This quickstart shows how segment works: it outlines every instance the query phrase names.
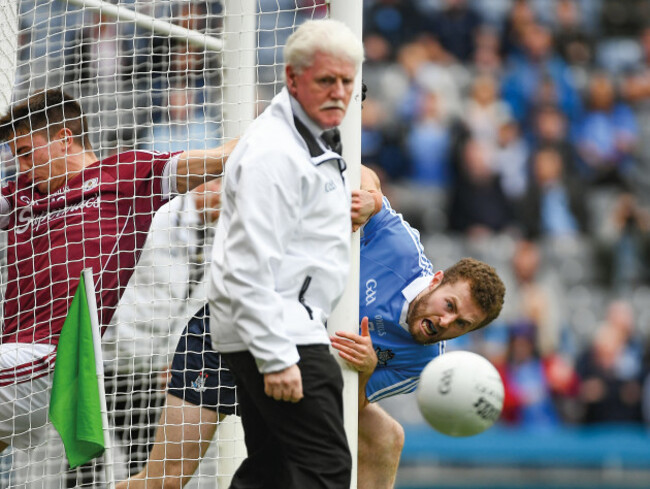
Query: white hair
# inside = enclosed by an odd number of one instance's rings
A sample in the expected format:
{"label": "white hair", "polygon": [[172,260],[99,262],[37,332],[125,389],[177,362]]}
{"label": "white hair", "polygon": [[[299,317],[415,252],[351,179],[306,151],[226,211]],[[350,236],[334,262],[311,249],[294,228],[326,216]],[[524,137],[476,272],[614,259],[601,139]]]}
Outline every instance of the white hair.
{"label": "white hair", "polygon": [[331,19],[305,21],[289,38],[284,49],[284,63],[299,72],[311,66],[316,53],[321,53],[348,60],[354,64],[357,73],[364,59],[363,45],[361,41],[348,26],[339,21]]}

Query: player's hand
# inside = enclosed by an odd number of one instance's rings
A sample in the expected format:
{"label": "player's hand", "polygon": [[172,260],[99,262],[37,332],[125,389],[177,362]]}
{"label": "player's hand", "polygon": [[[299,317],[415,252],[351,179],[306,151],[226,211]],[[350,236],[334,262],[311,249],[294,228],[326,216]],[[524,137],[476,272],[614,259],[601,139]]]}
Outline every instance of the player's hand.
{"label": "player's hand", "polygon": [[298,365],[293,365],[281,371],[264,374],[265,394],[274,399],[280,401],[286,401],[295,403],[299,401],[304,397],[303,392],[301,372]]}
{"label": "player's hand", "polygon": [[375,370],[378,361],[376,353],[373,347],[368,328],[368,317],[363,317],[361,324],[361,335],[343,331],[337,331],[335,336],[330,337],[333,346],[339,353],[340,357],[346,361],[350,366],[361,373],[370,374]]}
{"label": "player's hand", "polygon": [[351,211],[352,225],[353,232],[356,231],[371,218],[375,210],[375,199],[372,194],[372,193],[366,190],[362,190],[354,189],[352,193]]}

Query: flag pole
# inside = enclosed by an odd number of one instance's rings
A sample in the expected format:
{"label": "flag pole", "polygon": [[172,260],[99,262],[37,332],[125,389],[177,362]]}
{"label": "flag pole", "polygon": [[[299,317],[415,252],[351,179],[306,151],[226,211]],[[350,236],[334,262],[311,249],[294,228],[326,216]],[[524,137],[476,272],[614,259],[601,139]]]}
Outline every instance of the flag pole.
{"label": "flag pole", "polygon": [[104,468],[106,483],[109,489],[115,489],[115,480],[113,466],[112,448],[104,384],[104,371],[101,344],[101,334],[98,316],[93,275],[91,268],[87,268],[82,271],[84,278],[88,307],[90,314],[95,360],[95,364],[99,392],[105,450],[103,455],[104,459]]}

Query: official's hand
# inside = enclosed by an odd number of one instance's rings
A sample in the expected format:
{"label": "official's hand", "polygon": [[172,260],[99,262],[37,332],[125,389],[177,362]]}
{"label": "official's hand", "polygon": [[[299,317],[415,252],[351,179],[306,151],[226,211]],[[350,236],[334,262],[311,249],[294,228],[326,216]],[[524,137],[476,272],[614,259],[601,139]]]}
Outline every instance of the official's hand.
{"label": "official's hand", "polygon": [[340,357],[344,359],[350,366],[361,373],[371,374],[376,367],[378,360],[369,334],[368,323],[368,317],[363,317],[361,324],[361,335],[343,331],[337,331],[335,336],[330,337],[333,346],[339,353]]}
{"label": "official's hand", "polygon": [[293,365],[281,371],[264,374],[265,394],[274,399],[280,401],[286,401],[295,403],[299,401],[304,397],[303,392],[301,372],[297,365]]}
{"label": "official's hand", "polygon": [[351,215],[353,232],[357,230],[370,219],[375,212],[375,199],[372,193],[366,190],[358,190],[356,189],[352,191],[351,208]]}

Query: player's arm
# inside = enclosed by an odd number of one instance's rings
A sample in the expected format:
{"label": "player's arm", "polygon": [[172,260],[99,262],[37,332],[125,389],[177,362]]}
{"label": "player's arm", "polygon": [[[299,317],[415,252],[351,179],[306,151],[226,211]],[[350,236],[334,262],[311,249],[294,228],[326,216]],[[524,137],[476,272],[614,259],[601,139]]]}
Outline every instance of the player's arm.
{"label": "player's arm", "polygon": [[361,169],[361,179],[360,190],[352,190],[352,199],[351,212],[353,231],[357,230],[373,216],[381,210],[383,197],[379,178],[375,172],[362,164]]}
{"label": "player's arm", "polygon": [[181,153],[179,157],[177,168],[177,188],[179,193],[185,193],[206,182],[206,179],[210,180],[219,176],[223,173],[224,166],[228,158],[237,144],[238,139],[234,139],[219,147],[207,150],[192,150]]}
{"label": "player's arm", "polygon": [[362,410],[369,402],[366,396],[366,386],[376,367],[378,361],[377,356],[372,344],[368,326],[368,317],[363,317],[361,324],[361,335],[344,331],[337,331],[335,336],[331,337],[332,346],[339,352],[339,356],[346,361],[346,363],[359,372],[359,410]]}

